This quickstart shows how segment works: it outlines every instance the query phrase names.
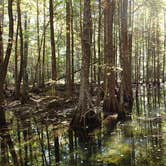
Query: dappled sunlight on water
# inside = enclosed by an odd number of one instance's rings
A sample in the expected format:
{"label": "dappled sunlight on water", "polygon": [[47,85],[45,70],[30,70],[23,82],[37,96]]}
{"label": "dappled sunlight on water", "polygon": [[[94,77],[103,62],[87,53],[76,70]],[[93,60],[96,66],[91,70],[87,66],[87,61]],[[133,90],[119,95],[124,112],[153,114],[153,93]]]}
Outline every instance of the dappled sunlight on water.
{"label": "dappled sunlight on water", "polygon": [[39,120],[40,116],[24,118],[17,116],[13,113],[7,112],[8,121],[10,118],[9,126],[7,132],[5,129],[1,130],[1,153],[5,151],[5,154],[1,155],[1,161],[6,160],[7,165],[13,165],[13,157],[10,153],[12,148],[7,142],[3,143],[3,139],[4,135],[10,135],[19,161],[23,165],[35,166],[46,165],[53,165],[51,166],[60,165],[66,165],[77,166],[81,165],[90,166],[105,166],[109,165],[128,166],[162,166],[166,165],[166,124],[165,93],[163,89],[160,90],[160,96],[154,96],[154,91],[150,89],[149,92],[144,88],[140,88],[139,97],[135,102],[133,110],[132,120],[122,123],[118,122],[114,130],[110,130],[108,126],[106,127],[102,125],[101,129],[97,129],[91,133],[82,132],[80,133],[76,133],[68,128],[69,124],[66,117],[57,123],[47,123],[47,120],[43,121]]}

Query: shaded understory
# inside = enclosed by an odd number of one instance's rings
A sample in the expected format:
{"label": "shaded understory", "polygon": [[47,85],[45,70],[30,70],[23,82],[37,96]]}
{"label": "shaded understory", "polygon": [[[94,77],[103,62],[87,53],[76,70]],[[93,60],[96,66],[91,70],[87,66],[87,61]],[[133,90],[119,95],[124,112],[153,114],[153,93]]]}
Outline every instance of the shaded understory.
{"label": "shaded understory", "polygon": [[[61,107],[51,98],[43,99],[35,97],[38,104],[37,106],[29,105],[19,106],[15,102],[15,108],[13,103],[6,111],[8,125],[8,129],[1,129],[1,152],[6,152],[0,158],[3,162],[5,159],[8,165],[13,165],[13,158],[10,152],[12,147],[8,146],[6,142],[3,142],[3,137],[9,133],[15,149],[19,162],[23,165],[35,166],[46,165],[58,165],[62,166],[64,165],[77,166],[81,165],[90,166],[105,166],[109,165],[128,166],[145,166],[143,165],[152,166],[164,166],[166,162],[166,106],[165,87],[162,87],[160,90],[155,87],[148,89],[144,86],[140,86],[138,92],[138,97],[134,101],[132,120],[123,123],[117,122],[114,129],[108,123],[104,122],[102,126],[91,133],[82,132],[80,133],[76,133],[69,129],[70,115],[73,110],[73,107],[70,108],[75,101],[69,100],[61,101],[61,105],[65,105],[66,107]],[[98,111],[102,110],[102,107],[96,107]],[[45,101],[48,104],[44,104]]]}

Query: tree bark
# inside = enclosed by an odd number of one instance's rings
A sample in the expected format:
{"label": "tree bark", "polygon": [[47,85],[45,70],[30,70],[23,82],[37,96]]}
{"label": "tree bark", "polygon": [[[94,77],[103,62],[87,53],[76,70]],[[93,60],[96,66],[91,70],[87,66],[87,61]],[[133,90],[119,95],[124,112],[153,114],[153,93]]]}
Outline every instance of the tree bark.
{"label": "tree bark", "polygon": [[40,22],[39,17],[39,13],[40,15],[39,10],[39,0],[37,0],[37,17],[36,15],[37,19],[37,47],[38,53],[37,51],[38,55],[37,66],[36,74],[36,78],[38,86],[41,87],[42,85],[42,80],[41,65],[41,49],[42,43],[41,45],[42,41],[40,44],[40,25],[39,20]]}
{"label": "tree bark", "polygon": [[[3,109],[4,99],[3,93],[4,89],[3,88],[7,73],[7,69],[11,53],[12,49],[13,41],[14,25],[13,16],[13,2],[12,0],[8,0],[8,7],[9,25],[9,29],[8,42],[6,52],[4,59],[3,58],[3,44],[2,40],[3,28],[3,20],[1,20],[2,18],[0,18],[0,54],[0,65],[2,65],[0,69],[0,129],[1,131],[7,128],[5,112],[4,107]],[[6,134],[2,135],[2,141],[6,142],[6,143],[9,147],[9,149],[13,158],[14,165],[19,165],[18,162],[17,156],[14,149],[13,143],[11,139],[9,134],[8,133],[4,133]],[[5,148],[3,142],[1,145]],[[3,13],[0,13],[1,15],[3,17]],[[1,164],[5,164],[5,162]],[[3,6],[3,1],[2,4]],[[3,149],[2,150],[3,152]]]}
{"label": "tree bark", "polygon": [[17,86],[18,82],[17,84],[18,78],[18,37],[19,29],[18,20],[17,23],[17,28],[16,32],[15,45],[15,76],[14,74],[15,80],[15,94],[18,90],[17,89]]}
{"label": "tree bark", "polygon": [[[13,18],[12,1],[10,0],[8,0],[8,9],[9,23],[9,27],[8,42],[5,56],[3,59],[3,42],[2,38],[3,30],[3,21],[0,21],[0,54],[1,52],[0,57],[0,61],[1,65],[0,70],[0,106],[2,102],[3,104],[4,98],[4,84],[6,77],[7,73],[7,69],[11,53],[12,49],[13,41],[13,35],[14,27],[13,29],[14,25]],[[3,18],[3,13],[2,16]]]}
{"label": "tree bark", "polygon": [[21,11],[20,6],[21,0],[17,0],[17,7],[18,23],[19,28],[20,44],[20,54],[21,58],[20,63],[20,69],[18,77],[16,92],[16,96],[14,97],[19,98],[20,94],[21,80],[22,82],[23,73],[23,69],[22,71],[24,64],[24,49],[23,47],[24,43],[23,39],[22,24]]}
{"label": "tree bark", "polygon": [[50,31],[51,45],[52,59],[52,80],[55,80],[56,82],[57,76],[56,61],[56,53],[55,46],[54,31],[54,22],[53,7],[53,0],[50,0],[49,3],[50,17]]}
{"label": "tree bark", "polygon": [[[79,101],[78,107],[76,111],[76,112],[73,113],[73,117],[71,122],[71,126],[75,129],[79,129],[83,128],[84,129],[88,127],[88,128],[92,128],[96,126],[94,125],[98,125],[99,122],[95,113],[96,112],[91,111],[90,108],[92,105],[91,99],[89,91],[89,81],[90,65],[91,51],[92,31],[91,13],[91,9],[90,0],[84,0],[84,8],[83,25],[82,44],[83,51],[82,58],[81,77],[81,83]],[[93,122],[93,123],[90,122],[94,121]]]}
{"label": "tree bark", "polygon": [[99,15],[98,24],[98,84],[100,87],[101,75],[101,19],[102,15],[101,10],[101,0],[99,0],[98,8],[99,12],[98,10]]}
{"label": "tree bark", "polygon": [[45,62],[46,48],[46,28],[45,30],[46,22],[46,0],[44,0],[43,6],[44,10],[44,17],[43,15],[44,19],[43,28],[44,26],[43,33],[43,51],[42,66],[42,87],[46,86],[45,85]]}
{"label": "tree bark", "polygon": [[74,66],[74,9],[73,5],[74,1],[72,0],[71,1],[70,5],[71,7],[71,73],[72,77],[71,75],[72,85],[72,90],[74,87],[74,76],[75,78],[74,71],[75,67]]}
{"label": "tree bark", "polygon": [[4,10],[4,6],[3,8],[4,4],[4,1],[1,1],[0,4],[0,105],[2,101],[3,102],[4,95],[3,94],[3,59],[4,61],[3,57],[4,59],[3,55],[4,57],[3,48],[3,24]]}
{"label": "tree bark", "polygon": [[165,66],[166,62],[165,64],[166,60],[166,13],[164,13],[164,47],[163,60],[163,67],[162,71],[163,69],[162,76],[162,81],[164,84],[165,80],[165,70],[166,66],[165,68],[166,64]]}
{"label": "tree bark", "polygon": [[121,64],[123,69],[122,76],[122,87],[123,95],[122,93],[123,103],[123,107],[125,111],[130,112],[132,111],[133,99],[132,91],[131,78],[131,60],[129,44],[128,29],[128,0],[122,0],[121,3],[121,42],[121,57],[120,55],[121,60]]}
{"label": "tree bark", "polygon": [[89,93],[89,74],[90,64],[91,50],[91,46],[90,44],[92,39],[91,28],[92,23],[91,22],[91,18],[90,1],[88,0],[84,0],[84,9],[83,26],[83,33],[82,38],[83,52],[82,59],[81,82],[80,94],[79,101],[80,108],[82,108],[82,110],[86,110],[88,105],[86,104],[88,104],[87,100],[86,93]]}
{"label": "tree bark", "polygon": [[105,6],[104,10],[105,24],[104,28],[105,40],[105,47],[104,45],[105,51],[105,73],[105,84],[104,82],[105,87],[104,106],[104,110],[105,116],[112,113],[118,112],[118,104],[117,97],[115,93],[116,86],[115,75],[115,55],[113,45],[113,22],[115,7],[115,1],[105,0],[105,2],[104,6]]}
{"label": "tree bark", "polygon": [[28,17],[27,19],[27,12],[25,15],[24,32],[25,30],[24,45],[24,55],[23,62],[24,60],[23,65],[23,70],[22,68],[23,72],[23,83],[22,92],[22,96],[21,100],[22,104],[26,103],[27,102],[29,97],[28,90],[28,75],[27,68],[28,52],[28,43],[29,45],[28,41],[29,43],[28,38],[28,34],[27,21]]}
{"label": "tree bark", "polygon": [[71,4],[70,6],[71,2],[70,1],[72,0],[66,0],[66,81],[67,91],[70,96],[71,92],[71,84],[72,86],[71,81],[72,81],[71,78],[71,34],[70,36],[71,32]]}

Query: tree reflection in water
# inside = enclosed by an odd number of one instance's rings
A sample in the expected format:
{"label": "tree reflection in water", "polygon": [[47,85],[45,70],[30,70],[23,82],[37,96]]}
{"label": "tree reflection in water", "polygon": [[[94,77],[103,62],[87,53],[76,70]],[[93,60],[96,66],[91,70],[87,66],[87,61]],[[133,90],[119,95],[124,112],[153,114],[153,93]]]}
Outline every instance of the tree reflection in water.
{"label": "tree reflection in water", "polygon": [[[47,119],[41,120],[40,115],[34,118],[29,111],[28,116],[23,116],[16,111],[15,111],[14,115],[9,111],[6,112],[7,116],[4,123],[0,125],[0,135],[1,147],[0,148],[1,156],[0,155],[1,165],[44,165],[67,165],[75,166],[84,165],[88,166],[99,165],[119,165],[123,166],[146,165],[164,166],[166,162],[166,109],[165,111],[166,103],[166,99],[165,90],[156,88],[148,88],[144,87],[138,87],[138,89],[133,110],[132,120],[122,123],[118,122],[113,130],[110,131],[110,129],[103,126],[91,133],[84,132],[82,131],[78,133],[73,131],[69,128],[67,123],[52,122]],[[9,122],[9,116],[12,116],[12,120],[11,125]]]}

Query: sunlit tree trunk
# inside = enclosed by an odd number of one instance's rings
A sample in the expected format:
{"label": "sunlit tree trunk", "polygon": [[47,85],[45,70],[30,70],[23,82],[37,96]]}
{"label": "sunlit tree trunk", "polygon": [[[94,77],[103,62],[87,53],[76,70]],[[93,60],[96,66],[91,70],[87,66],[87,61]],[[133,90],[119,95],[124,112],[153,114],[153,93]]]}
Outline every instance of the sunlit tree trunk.
{"label": "sunlit tree trunk", "polygon": [[147,45],[147,51],[146,66],[146,80],[147,86],[150,82],[150,76],[151,70],[150,72],[150,67],[151,57],[150,59],[151,51],[151,30],[152,32],[151,23],[151,19],[149,19],[148,24],[149,24],[148,28],[148,32]]}
{"label": "sunlit tree trunk", "polygon": [[152,65],[153,75],[153,79],[152,77],[153,84],[156,84],[156,21],[153,21],[152,26],[152,38],[151,39],[152,43],[151,47],[152,51]]}
{"label": "sunlit tree trunk", "polygon": [[101,77],[101,20],[102,16],[101,9],[101,0],[99,0],[98,9],[99,18],[98,19],[98,85],[100,85]]}
{"label": "sunlit tree trunk", "polygon": [[44,20],[43,27],[44,27],[43,34],[43,51],[42,66],[42,87],[46,86],[45,85],[45,63],[46,49],[46,27],[45,29],[46,25],[46,0],[44,0],[43,6],[44,12],[43,10],[44,13],[43,18],[44,16]]}
{"label": "sunlit tree trunk", "polygon": [[91,16],[90,5],[90,1],[88,0],[84,0],[84,10],[83,27],[82,43],[83,47],[82,63],[81,76],[81,85],[80,94],[79,103],[80,107],[82,110],[86,110],[88,105],[87,96],[86,98],[87,94],[85,93],[89,93],[89,72],[90,66],[91,48],[90,44],[91,42]]}
{"label": "sunlit tree trunk", "polygon": [[162,71],[163,69],[162,76],[162,82],[165,82],[165,70],[166,62],[165,64],[166,58],[166,15],[164,12],[164,47],[163,60],[163,67]]}
{"label": "sunlit tree trunk", "polygon": [[[132,14],[132,3],[134,3],[134,0],[133,2],[130,0],[129,3],[129,19],[128,28],[129,26],[128,35],[128,48],[129,46],[128,50],[129,48],[128,54],[129,52],[129,72],[130,82],[129,82],[131,85],[132,79],[131,81],[132,75],[132,50],[133,36],[133,27],[134,17],[133,19],[134,15],[133,17],[134,14]],[[132,89],[132,87],[129,88]]]}
{"label": "sunlit tree trunk", "polygon": [[21,101],[23,104],[27,102],[29,97],[28,90],[29,85],[28,84],[28,73],[27,68],[28,52],[28,47],[29,43],[28,39],[29,41],[28,34],[29,36],[28,32],[27,23],[28,22],[27,13],[25,15],[24,31],[24,52],[23,65],[23,69],[22,67],[23,73],[23,83],[22,92],[22,96]]}
{"label": "sunlit tree trunk", "polygon": [[24,45],[23,39],[22,24],[21,11],[20,6],[21,0],[17,0],[17,7],[18,23],[19,29],[20,45],[20,69],[18,77],[16,92],[16,98],[19,98],[20,94],[21,81],[23,76],[23,72],[22,68],[23,70],[24,56],[24,52],[23,43]]}
{"label": "sunlit tree trunk", "polygon": [[37,64],[36,77],[35,80],[36,78],[35,82],[37,79],[38,86],[40,86],[43,84],[41,83],[42,79],[41,66],[41,51],[40,36],[40,27],[39,12],[39,0],[37,0],[37,9],[36,16],[37,20],[36,18],[37,22],[37,26],[36,24],[37,28],[37,53],[38,55]]}
{"label": "sunlit tree trunk", "polygon": [[160,52],[161,48],[160,35],[159,17],[158,15],[157,19],[158,17],[157,22],[157,27],[156,32],[157,30],[156,35],[156,47],[157,61],[156,59],[157,63],[157,67],[156,71],[157,75],[157,79],[156,82],[157,80],[157,85],[160,86],[160,68],[161,70],[160,65],[160,57],[161,53],[160,55],[161,51]]}

